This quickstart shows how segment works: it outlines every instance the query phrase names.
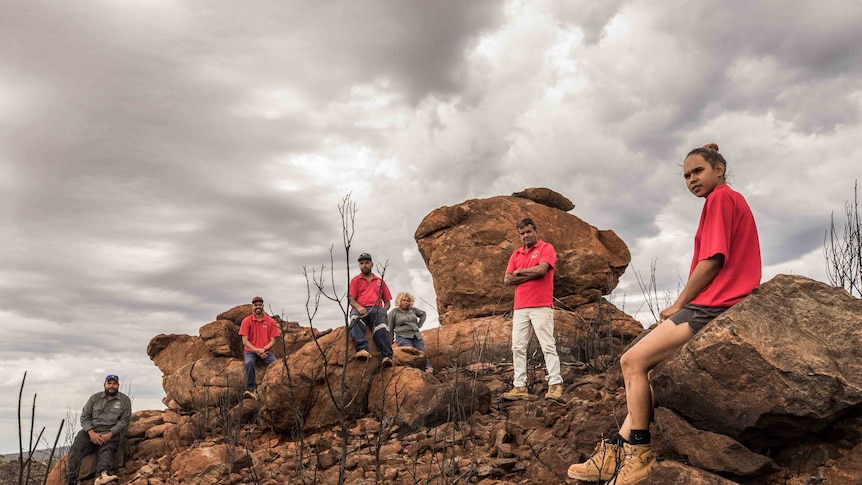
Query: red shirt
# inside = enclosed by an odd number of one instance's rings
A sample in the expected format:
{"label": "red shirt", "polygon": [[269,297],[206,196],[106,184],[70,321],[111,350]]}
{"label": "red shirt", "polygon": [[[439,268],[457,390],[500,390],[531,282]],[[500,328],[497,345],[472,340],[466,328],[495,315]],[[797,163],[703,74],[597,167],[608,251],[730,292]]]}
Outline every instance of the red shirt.
{"label": "red shirt", "polygon": [[355,297],[359,304],[366,307],[373,306],[382,306],[392,298],[387,285],[380,277],[372,273],[372,279],[367,281],[361,273],[350,280],[348,296]]}
{"label": "red shirt", "polygon": [[719,254],[724,255],[724,262],[714,279],[689,303],[709,307],[730,307],[747,295],[760,283],[762,272],[758,233],[752,213],[744,197],[726,185],[719,185],[706,197],[694,243],[694,252],[691,265],[690,276],[698,262]]}
{"label": "red shirt", "polygon": [[[247,336],[249,343],[258,348],[262,348],[268,344],[270,339],[280,335],[277,322],[264,313],[262,320],[256,320],[253,314],[243,319],[238,335]],[[244,350],[254,351],[251,348],[244,346]]]}
{"label": "red shirt", "polygon": [[540,240],[529,251],[523,247],[516,249],[511,256],[505,273],[509,274],[518,269],[528,268],[536,266],[543,262],[549,263],[550,267],[543,277],[527,281],[515,286],[514,299],[514,309],[537,307],[553,307],[553,282],[556,259],[555,251],[552,245]]}

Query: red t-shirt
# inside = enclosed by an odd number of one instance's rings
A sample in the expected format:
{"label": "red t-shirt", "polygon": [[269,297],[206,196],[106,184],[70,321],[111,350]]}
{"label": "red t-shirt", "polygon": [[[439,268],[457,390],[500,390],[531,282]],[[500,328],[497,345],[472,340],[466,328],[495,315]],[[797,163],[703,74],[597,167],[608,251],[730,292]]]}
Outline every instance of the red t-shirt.
{"label": "red t-shirt", "polygon": [[366,280],[361,273],[352,278],[349,284],[349,290],[348,295],[356,298],[359,304],[366,307],[373,306],[382,306],[392,298],[387,285],[379,276],[372,274],[372,280]]}
{"label": "red t-shirt", "polygon": [[523,247],[516,249],[511,256],[505,273],[510,274],[516,270],[536,266],[543,262],[549,263],[550,267],[543,277],[527,281],[515,286],[514,299],[514,309],[537,307],[553,307],[553,282],[556,259],[555,251],[552,245],[540,240],[529,251]]}
{"label": "red t-shirt", "polygon": [[714,279],[689,303],[709,307],[730,307],[746,296],[759,285],[762,274],[759,240],[754,218],[748,205],[743,196],[726,185],[719,185],[706,197],[694,243],[694,252],[691,265],[690,276],[698,262],[719,254],[724,255],[724,262]]}
{"label": "red t-shirt", "polygon": [[[264,313],[262,320],[256,320],[253,314],[243,319],[240,326],[239,335],[248,337],[248,341],[254,346],[258,348],[262,348],[268,344],[270,339],[280,335],[277,322]],[[244,346],[244,350],[254,350],[245,346]]]}

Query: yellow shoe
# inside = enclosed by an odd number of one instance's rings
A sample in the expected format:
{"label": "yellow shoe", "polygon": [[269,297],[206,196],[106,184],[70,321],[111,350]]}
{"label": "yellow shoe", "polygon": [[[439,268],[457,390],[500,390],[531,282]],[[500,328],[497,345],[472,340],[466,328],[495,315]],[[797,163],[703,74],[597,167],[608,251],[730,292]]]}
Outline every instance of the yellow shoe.
{"label": "yellow shoe", "polygon": [[113,475],[109,475],[106,471],[102,471],[100,476],[97,477],[94,481],[94,485],[104,485],[113,481],[118,480],[118,476]]}
{"label": "yellow shoe", "polygon": [[608,441],[602,440],[596,447],[592,455],[583,463],[571,465],[568,469],[567,474],[569,478],[583,481],[594,482],[609,480],[613,477],[617,467],[618,462],[622,459],[623,448]]}
{"label": "yellow shoe", "polygon": [[560,403],[566,403],[562,396],[562,388],[561,384],[554,384],[549,386],[548,390],[545,396],[545,400],[551,400]]}
{"label": "yellow shoe", "polygon": [[657,460],[652,452],[649,444],[641,445],[630,445],[626,443],[624,446],[625,456],[620,468],[615,478],[607,483],[610,485],[636,485],[641,483],[646,480],[650,472],[657,467]]}
{"label": "yellow shoe", "polygon": [[370,355],[369,351],[362,349],[359,350],[355,352],[355,359],[364,361],[369,359]]}
{"label": "yellow shoe", "polygon": [[515,387],[511,390],[501,395],[502,399],[513,401],[518,400],[527,400],[531,397],[527,391],[526,386],[520,387]]}

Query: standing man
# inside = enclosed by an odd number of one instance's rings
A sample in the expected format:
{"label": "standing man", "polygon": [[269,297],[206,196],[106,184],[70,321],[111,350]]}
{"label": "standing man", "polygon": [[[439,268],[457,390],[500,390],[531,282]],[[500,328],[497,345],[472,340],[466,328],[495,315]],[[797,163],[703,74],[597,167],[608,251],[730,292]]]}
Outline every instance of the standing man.
{"label": "standing man", "polygon": [[81,458],[97,451],[98,455],[94,485],[104,485],[119,478],[108,473],[115,468],[115,457],[123,433],[130,422],[131,410],[131,399],[126,395],[119,392],[119,380],[117,375],[107,375],[104,384],[104,391],[92,395],[85,404],[80,417],[81,429],[77,434],[71,447],[67,463],[67,485],[77,485]]}
{"label": "standing man", "polygon": [[246,378],[246,390],[243,395],[254,399],[258,397],[255,391],[256,385],[255,365],[258,360],[262,360],[267,366],[275,362],[276,357],[271,350],[275,343],[275,339],[280,335],[277,322],[264,313],[264,301],[260,296],[255,296],[252,301],[253,313],[245,318],[241,323],[239,333],[242,337],[244,348],[244,358]]}
{"label": "standing man", "polygon": [[360,360],[367,360],[370,356],[368,343],[366,335],[366,325],[372,325],[373,338],[375,346],[382,357],[381,365],[385,367],[391,367],[393,353],[388,329],[387,312],[390,307],[391,294],[383,279],[372,273],[373,263],[371,255],[367,253],[361,253],[358,260],[361,273],[350,280],[348,293],[349,303],[352,308],[351,315],[359,316],[350,330],[351,335],[355,344],[356,358]]}
{"label": "standing man", "polygon": [[553,283],[556,255],[553,246],[539,239],[536,224],[528,217],[516,223],[517,230],[524,246],[515,250],[509,260],[504,279],[504,284],[515,286],[512,331],[512,346],[514,370],[514,388],[501,396],[507,400],[530,399],[526,387],[526,351],[530,338],[530,327],[534,331],[541,346],[546,366],[546,376],[549,386],[545,398],[563,403],[559,360],[554,336],[553,307]]}

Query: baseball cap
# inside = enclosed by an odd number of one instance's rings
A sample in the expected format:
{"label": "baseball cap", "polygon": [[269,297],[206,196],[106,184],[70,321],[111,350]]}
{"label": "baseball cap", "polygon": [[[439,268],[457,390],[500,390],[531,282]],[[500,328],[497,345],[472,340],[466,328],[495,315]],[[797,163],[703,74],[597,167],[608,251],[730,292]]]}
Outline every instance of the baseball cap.
{"label": "baseball cap", "polygon": [[252,303],[259,302],[257,301],[262,302],[264,301],[262,297],[258,296],[254,296],[252,300]]}
{"label": "baseball cap", "polygon": [[105,379],[106,383],[109,380],[115,380],[119,383],[119,379],[117,375],[110,374],[112,375],[107,375]]}
{"label": "baseball cap", "polygon": [[357,261],[361,261],[366,260],[372,261],[372,258],[370,254],[368,253],[361,253],[358,258]]}

